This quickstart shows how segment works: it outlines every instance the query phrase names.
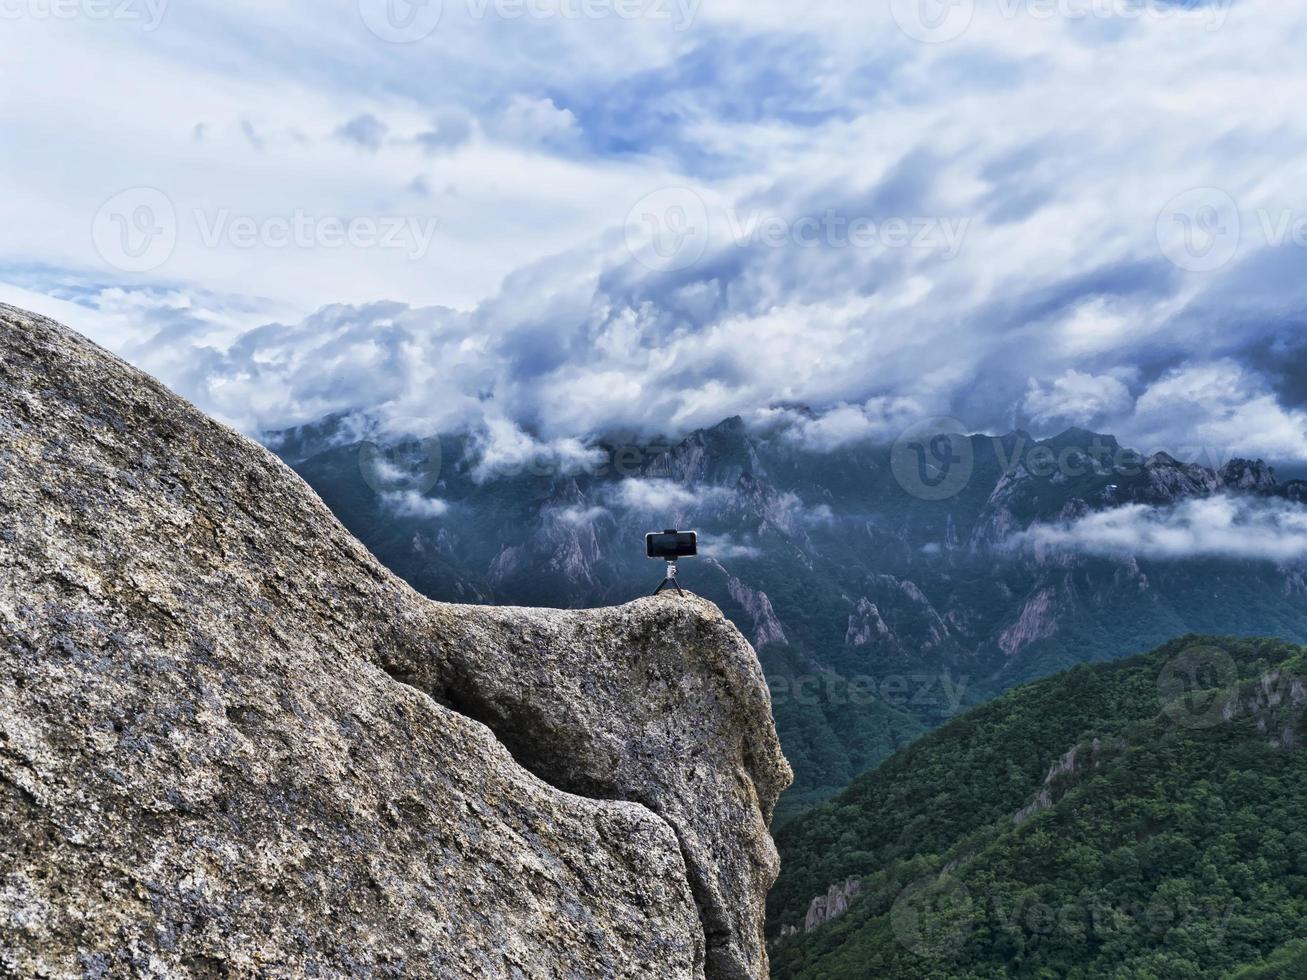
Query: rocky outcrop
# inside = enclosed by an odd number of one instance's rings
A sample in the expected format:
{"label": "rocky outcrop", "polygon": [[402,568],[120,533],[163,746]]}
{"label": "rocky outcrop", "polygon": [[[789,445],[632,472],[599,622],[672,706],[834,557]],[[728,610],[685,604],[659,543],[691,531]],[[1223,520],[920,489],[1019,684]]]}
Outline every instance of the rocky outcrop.
{"label": "rocky outcrop", "polygon": [[1028,599],[1016,621],[1001,634],[998,641],[1000,648],[1009,657],[1015,656],[1027,646],[1057,634],[1058,620],[1055,613],[1056,591],[1050,586],[1039,591]]}
{"label": "rocky outcrop", "polygon": [[1039,813],[1052,808],[1080,782],[1084,773],[1098,769],[1110,760],[1121,755],[1128,747],[1123,740],[1094,738],[1090,743],[1073,747],[1052,765],[1039,791],[1029,804],[1013,815],[1013,823],[1019,826]]}
{"label": "rocky outcrop", "polygon": [[717,561],[710,559],[708,563],[725,575],[730,596],[743,610],[754,625],[753,643],[759,647],[772,643],[788,643],[784,628],[776,614],[770,599],[765,592],[753,589],[731,574]]}
{"label": "rocky outcrop", "polygon": [[667,596],[591,613],[461,607],[427,601],[381,567],[292,472],[257,445],[213,422],[143,375],[52,322],[0,306],[0,953],[1,971],[23,976],[766,977],[762,902],[778,866],[766,825],[789,773],[773,733],[766,687],[753,650],[708,602]]}
{"label": "rocky outcrop", "polygon": [[1265,736],[1270,747],[1287,750],[1294,750],[1301,742],[1303,717],[1307,710],[1307,683],[1296,673],[1280,669],[1265,674],[1254,683],[1241,687],[1222,707],[1222,717],[1227,723],[1244,716],[1251,720],[1260,735]]}
{"label": "rocky outcrop", "polygon": [[1220,469],[1217,474],[1222,487],[1231,490],[1248,493],[1269,494],[1275,493],[1279,488],[1274,469],[1263,461],[1237,458],[1232,460]]}
{"label": "rocky outcrop", "polygon": [[866,646],[876,640],[894,642],[898,640],[884,620],[876,603],[863,596],[859,601],[854,611],[849,617],[845,640],[846,645],[856,647]]}
{"label": "rocky outcrop", "polygon": [[810,904],[804,922],[804,932],[809,933],[847,913],[850,903],[863,891],[861,879],[851,878],[844,882],[831,885],[826,895],[815,897]]}

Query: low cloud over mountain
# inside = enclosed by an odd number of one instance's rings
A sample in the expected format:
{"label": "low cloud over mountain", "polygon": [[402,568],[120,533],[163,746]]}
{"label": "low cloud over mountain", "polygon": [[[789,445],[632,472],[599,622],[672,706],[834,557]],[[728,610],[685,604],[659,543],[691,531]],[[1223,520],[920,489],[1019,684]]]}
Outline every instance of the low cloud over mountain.
{"label": "low cloud over mountain", "polygon": [[1283,500],[1221,495],[1208,498],[1185,500],[1167,508],[1136,504],[1086,514],[1059,524],[1039,524],[1016,536],[1013,543],[1038,549],[1053,548],[1106,557],[1127,556],[1156,559],[1181,559],[1210,557],[1291,562],[1307,558],[1307,506]]}
{"label": "low cloud over mountain", "polygon": [[[17,74],[6,131],[7,227],[25,229],[21,247],[0,244],[0,295],[64,316],[247,433],[355,411],[364,426],[417,417],[440,431],[461,427],[484,434],[488,458],[577,452],[577,442],[616,430],[676,436],[735,414],[763,423],[797,404],[814,410],[794,430],[812,448],[894,437],[909,417],[956,416],[973,432],[1094,425],[1146,450],[1194,445],[1307,464],[1307,350],[1298,325],[1307,300],[1300,271],[1307,226],[1293,161],[1307,148],[1307,129],[1292,99],[1247,97],[1295,90],[1299,12],[1280,2],[1245,0],[1232,4],[1061,4],[1050,18],[1026,4],[982,5],[934,44],[893,3],[825,14],[772,3],[668,6],[681,19],[562,18],[504,19],[496,7],[448,5],[440,27],[410,46],[381,42],[358,12],[176,4],[152,33],[41,30],[13,21],[14,43],[48,70]],[[105,260],[116,239],[70,241],[62,229],[90,227],[106,200],[145,185],[167,198],[177,242],[144,274]],[[270,228],[300,211],[314,221],[403,218],[401,248],[290,246],[259,231],[253,241],[203,240],[202,228]],[[91,92],[59,83],[90,59],[116,63],[148,40],[149,55],[129,88]],[[100,134],[97,166],[70,182],[62,161],[91,113],[122,121]],[[261,70],[293,79],[276,105],[240,70],[253,37],[278,53]],[[150,93],[203,90],[193,123],[161,131]],[[202,44],[230,74],[196,84],[194,51]],[[145,137],[158,149],[148,174],[134,164]],[[364,68],[379,82],[361,94],[354,82]]]}

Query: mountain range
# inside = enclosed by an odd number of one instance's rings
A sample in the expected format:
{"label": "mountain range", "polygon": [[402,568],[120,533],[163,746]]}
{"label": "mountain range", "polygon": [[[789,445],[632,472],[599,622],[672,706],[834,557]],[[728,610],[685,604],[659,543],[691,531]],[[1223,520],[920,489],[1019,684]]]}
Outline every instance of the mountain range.
{"label": "mountain range", "polygon": [[[1279,480],[1266,463],[1236,458],[1216,467],[1128,450],[1111,436],[1076,428],[1043,440],[1023,431],[999,435],[930,435],[914,442],[862,441],[831,447],[797,437],[794,427],[756,428],[736,417],[679,439],[600,439],[569,460],[523,457],[506,466],[468,434],[372,441],[361,437],[345,418],[264,437],[384,563],[429,597],[459,602],[576,607],[612,604],[652,590],[663,573],[643,556],[643,532],[673,527],[698,529],[702,555],[681,565],[684,586],[716,602],[757,647],[769,680],[777,723],[797,780],[777,811],[781,824],[960,712],[1017,685],[1081,663],[1115,659],[1190,632],[1307,638],[1307,564],[1272,531],[1266,555],[1246,550],[1250,538],[1233,525],[1224,540],[1188,546],[1173,522],[1212,523],[1183,509],[1200,505],[1297,513],[1307,482]],[[1116,538],[1109,549],[1095,546],[1096,519]]]}

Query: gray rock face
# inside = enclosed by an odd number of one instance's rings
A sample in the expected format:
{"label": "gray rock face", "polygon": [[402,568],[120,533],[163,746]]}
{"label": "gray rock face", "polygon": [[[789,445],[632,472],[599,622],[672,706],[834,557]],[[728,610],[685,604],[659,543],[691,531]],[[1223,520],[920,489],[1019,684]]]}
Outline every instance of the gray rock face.
{"label": "gray rock face", "polygon": [[862,893],[862,883],[860,879],[851,878],[844,882],[831,885],[826,895],[814,897],[805,916],[804,933],[810,933],[824,925],[841,917],[846,914],[851,902]]}
{"label": "gray rock face", "polygon": [[708,602],[664,596],[594,613],[443,606],[416,595],[357,544],[297,477],[260,447],[211,421],[159,385],[57,324],[0,305],[0,971],[22,976],[681,977],[766,977],[762,903],[778,869],[767,827],[775,800],[790,778],[772,727],[767,690],[751,647]]}

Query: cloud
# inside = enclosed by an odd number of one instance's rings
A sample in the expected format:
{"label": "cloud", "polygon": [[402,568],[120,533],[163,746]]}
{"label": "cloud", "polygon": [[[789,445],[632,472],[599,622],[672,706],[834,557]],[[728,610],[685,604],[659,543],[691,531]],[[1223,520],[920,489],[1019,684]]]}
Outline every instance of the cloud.
{"label": "cloud", "polygon": [[908,426],[923,417],[921,406],[910,398],[874,398],[861,405],[837,405],[818,417],[791,416],[793,421],[786,433],[809,450],[824,452],[857,442],[892,440]]}
{"label": "cloud", "polygon": [[473,434],[471,451],[476,460],[472,476],[479,482],[527,471],[537,475],[567,476],[598,467],[605,459],[602,450],[586,446],[578,439],[566,437],[548,441],[542,441],[527,433],[508,418],[491,418]]}
{"label": "cloud", "polygon": [[756,546],[738,542],[729,535],[720,535],[701,539],[700,550],[700,555],[723,561],[730,560],[760,558],[764,552]]}
{"label": "cloud", "polygon": [[453,149],[467,141],[472,135],[474,123],[472,117],[455,109],[446,109],[434,114],[429,128],[419,133],[415,138],[416,142],[427,152],[432,154]]}
{"label": "cloud", "polygon": [[437,498],[427,497],[413,490],[383,493],[381,497],[384,506],[398,516],[422,519],[432,519],[444,516],[450,510],[450,504]]}
{"label": "cloud", "polygon": [[729,498],[730,492],[727,488],[711,487],[690,487],[670,479],[626,478],[608,490],[614,505],[627,510],[643,514],[661,514],[678,517],[693,513]]}
{"label": "cloud", "polygon": [[570,110],[558,107],[550,98],[535,98],[515,93],[508,101],[498,118],[493,121],[494,131],[507,140],[520,143],[564,146],[571,142],[579,133],[577,118]]}
{"label": "cloud", "polygon": [[354,144],[375,154],[382,146],[390,127],[370,113],[364,113],[351,119],[337,128],[335,134],[337,139]]}
{"label": "cloud", "polygon": [[1284,408],[1263,375],[1230,359],[1188,363],[1169,371],[1150,385],[1140,396],[1129,429],[1138,434],[1139,444],[1147,449],[1167,445],[1172,433],[1184,432],[1185,445],[1202,445],[1214,459],[1222,454],[1258,455],[1281,460],[1307,460],[1307,411]]}
{"label": "cloud", "polygon": [[1086,426],[1108,417],[1119,418],[1133,406],[1134,400],[1127,386],[1114,376],[1096,376],[1071,369],[1047,386],[1032,378],[1022,406],[1034,425],[1042,427],[1057,424],[1066,424]]}
{"label": "cloud", "polygon": [[[173,7],[158,31],[51,30],[28,17],[7,24],[5,42],[45,70],[8,79],[0,220],[23,233],[0,242],[0,275],[11,295],[43,294],[101,339],[207,409],[253,433],[308,421],[332,411],[422,417],[486,434],[490,466],[537,456],[532,440],[565,461],[606,431],[672,434],[784,405],[808,405],[795,436],[815,449],[882,437],[908,414],[957,416],[972,430],[1005,430],[1023,422],[1092,424],[1144,449],[1217,440],[1243,453],[1305,463],[1302,368],[1282,355],[1307,309],[1299,246],[1265,232],[1299,213],[1307,126],[1291,96],[1301,86],[1295,45],[1307,16],[1292,3],[1244,0],[1217,25],[1202,9],[1162,18],[1155,3],[1136,16],[1035,17],[1029,4],[979,5],[969,30],[949,43],[921,44],[903,31],[888,4],[803,12],[773,0],[703,4],[684,25],[585,18],[524,26],[450,8],[433,36],[411,46],[378,43],[350,3],[329,8],[199,0]],[[431,249],[244,247],[200,236],[195,214],[268,222],[299,211],[316,216],[440,219]],[[90,231],[100,208],[125,188],[157,187],[176,209],[177,245],[159,269],[131,274],[104,260]],[[1179,226],[1167,206],[1204,187],[1236,199],[1243,233],[1226,265],[1196,272],[1163,247]],[[652,214],[669,246],[688,216],[703,226],[702,256],[670,268],[632,255],[627,227],[649,216],[635,205],[671,190]],[[751,214],[780,226],[777,242],[733,233]],[[79,78],[132,63],[114,86],[86,87]],[[965,224],[957,250],[939,247],[938,230]],[[130,313],[115,294],[154,298]],[[849,240],[858,221],[875,229],[860,245]]]}
{"label": "cloud", "polygon": [[569,525],[581,527],[591,526],[602,520],[610,519],[612,515],[606,508],[598,506],[583,507],[579,505],[556,509],[551,512],[555,518]]}
{"label": "cloud", "polygon": [[1124,555],[1163,560],[1202,558],[1228,558],[1286,563],[1307,559],[1307,507],[1282,501],[1224,495],[1184,502],[1164,509],[1135,504],[1089,514],[1060,525],[1037,525],[1011,540],[1014,546],[1038,549],[1059,549],[1107,557]]}
{"label": "cloud", "polygon": [[248,120],[242,120],[240,125],[243,134],[251,147],[257,151],[262,151],[265,146],[264,139],[260,136],[252,122]]}

